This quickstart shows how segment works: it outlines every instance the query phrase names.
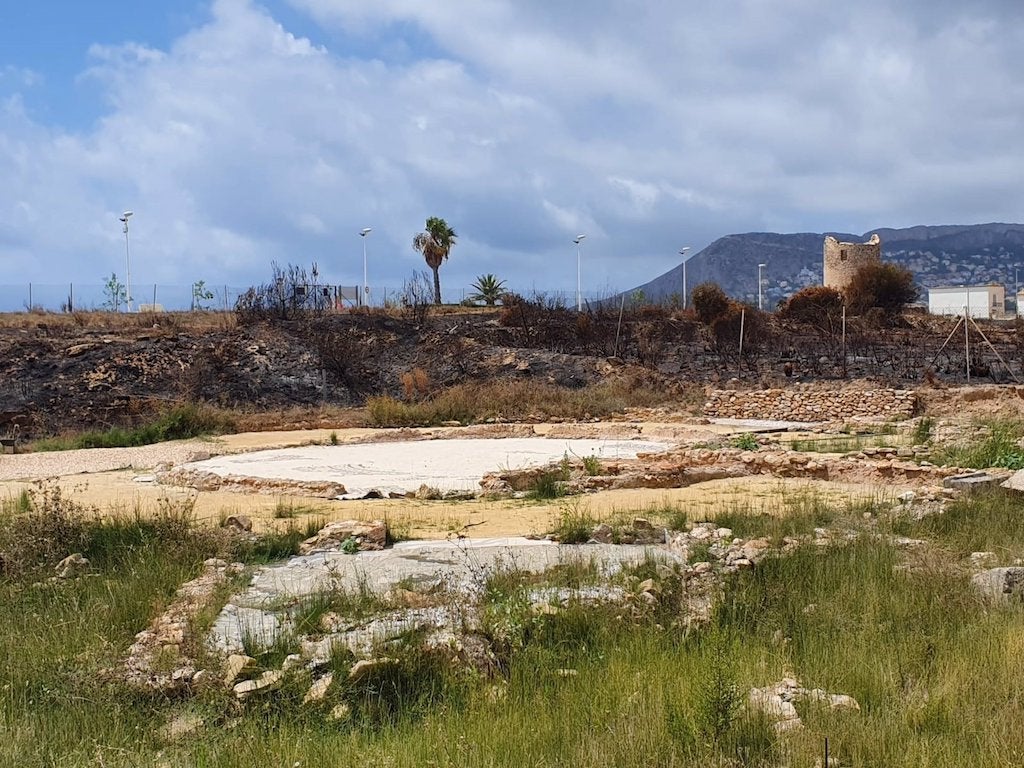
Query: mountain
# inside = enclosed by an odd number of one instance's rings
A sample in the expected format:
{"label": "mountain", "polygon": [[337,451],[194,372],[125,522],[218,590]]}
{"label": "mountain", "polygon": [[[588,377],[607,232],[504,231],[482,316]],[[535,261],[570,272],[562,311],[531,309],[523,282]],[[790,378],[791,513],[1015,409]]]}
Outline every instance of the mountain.
{"label": "mountain", "polygon": [[[997,282],[1005,284],[1008,294],[1014,293],[1016,276],[1024,281],[1024,224],[991,223],[976,225],[916,226],[902,229],[886,228],[873,229],[861,235],[834,232],[785,234],[771,233],[732,234],[718,239],[689,259],[686,266],[686,280],[688,292],[701,282],[717,282],[729,296],[757,304],[758,264],[765,264],[763,271],[764,308],[768,309],[801,288],[822,283],[823,240],[827,233],[842,241],[864,242],[875,232],[881,237],[883,259],[911,269],[920,288]],[[646,300],[657,302],[681,295],[683,271],[681,265],[633,290],[642,291]]]}

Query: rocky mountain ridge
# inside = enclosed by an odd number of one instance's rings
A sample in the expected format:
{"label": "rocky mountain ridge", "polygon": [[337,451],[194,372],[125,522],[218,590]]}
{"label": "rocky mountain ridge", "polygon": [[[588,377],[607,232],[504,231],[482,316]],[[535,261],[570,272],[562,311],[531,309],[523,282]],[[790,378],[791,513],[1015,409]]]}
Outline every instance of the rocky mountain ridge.
{"label": "rocky mountain ridge", "polygon": [[[1024,278],[1024,224],[992,223],[976,225],[945,225],[871,229],[860,235],[838,232],[785,234],[758,232],[728,235],[717,240],[690,258],[686,267],[687,292],[703,281],[717,282],[730,296],[757,304],[758,264],[766,264],[762,271],[764,305],[767,310],[802,287],[822,284],[823,237],[831,235],[842,241],[863,242],[876,232],[882,240],[883,259],[911,269],[920,288],[997,282],[1006,286],[1008,296],[1015,293],[1017,277]],[[683,270],[681,265],[637,288],[648,301],[661,301],[682,295]]]}

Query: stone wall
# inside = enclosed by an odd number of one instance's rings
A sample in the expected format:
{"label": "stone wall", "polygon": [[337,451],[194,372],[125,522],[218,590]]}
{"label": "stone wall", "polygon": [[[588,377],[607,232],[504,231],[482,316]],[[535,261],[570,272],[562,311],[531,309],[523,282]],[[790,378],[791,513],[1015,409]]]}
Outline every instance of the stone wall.
{"label": "stone wall", "polygon": [[881,241],[876,233],[865,243],[854,243],[842,242],[831,236],[826,236],[824,242],[823,285],[842,291],[846,289],[856,271],[867,263],[881,261]]}
{"label": "stone wall", "polygon": [[704,415],[713,418],[763,419],[806,422],[830,421],[857,418],[906,418],[915,414],[917,399],[914,391],[890,389],[818,391],[793,389],[767,389],[750,391],[714,390],[704,406]]}

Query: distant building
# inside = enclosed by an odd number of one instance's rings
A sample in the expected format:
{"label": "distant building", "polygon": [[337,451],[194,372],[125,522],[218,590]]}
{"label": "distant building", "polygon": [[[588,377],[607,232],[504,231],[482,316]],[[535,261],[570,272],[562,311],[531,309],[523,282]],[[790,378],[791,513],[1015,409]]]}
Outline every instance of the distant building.
{"label": "distant building", "polygon": [[824,240],[824,254],[823,285],[841,291],[845,290],[858,270],[866,264],[881,262],[881,242],[878,234],[873,234],[866,243],[854,243],[842,242],[831,236],[826,236]]}
{"label": "distant building", "polygon": [[1005,287],[1000,284],[992,283],[987,285],[975,286],[937,287],[928,289],[928,309],[930,314],[945,315],[962,315],[965,311],[973,318],[992,318],[1005,317]]}

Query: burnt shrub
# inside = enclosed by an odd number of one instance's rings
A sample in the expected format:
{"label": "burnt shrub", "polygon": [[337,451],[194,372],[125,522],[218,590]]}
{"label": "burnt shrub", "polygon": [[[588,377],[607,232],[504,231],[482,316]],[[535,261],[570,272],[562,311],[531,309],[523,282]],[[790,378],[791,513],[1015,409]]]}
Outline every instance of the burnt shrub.
{"label": "burnt shrub", "polygon": [[730,312],[730,299],[716,283],[706,282],[695,287],[691,295],[691,302],[695,313],[699,321],[703,324],[709,326],[716,320],[723,317]]}
{"label": "burnt shrub", "polygon": [[839,331],[841,326],[844,298],[841,292],[833,288],[824,286],[812,286],[803,289],[792,295],[782,306],[777,313],[780,318],[811,326],[820,333],[830,337]]}
{"label": "burnt shrub", "polygon": [[906,305],[917,298],[918,291],[914,283],[913,275],[909,270],[894,264],[877,262],[867,264],[858,269],[845,291],[848,309],[854,314],[863,314],[874,308],[878,308],[888,318],[898,315]]}

